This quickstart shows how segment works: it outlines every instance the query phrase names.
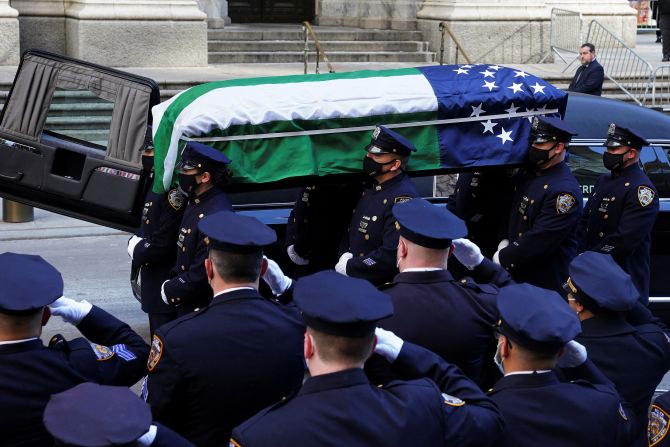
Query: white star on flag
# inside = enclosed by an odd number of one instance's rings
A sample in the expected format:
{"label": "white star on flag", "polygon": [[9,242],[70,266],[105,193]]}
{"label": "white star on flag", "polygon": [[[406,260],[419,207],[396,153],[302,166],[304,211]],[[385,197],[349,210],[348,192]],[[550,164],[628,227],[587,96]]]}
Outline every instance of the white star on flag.
{"label": "white star on flag", "polygon": [[524,78],[529,75],[523,71],[515,71],[515,76],[513,77],[517,77],[522,76],[520,77]]}
{"label": "white star on flag", "polygon": [[[530,108],[526,108],[525,112],[532,112],[536,109]],[[527,116],[527,118],[532,124],[533,117],[534,116]]]}
{"label": "white star on flag", "polygon": [[530,87],[534,89],[534,93],[540,93],[545,94],[544,91],[543,91],[546,86],[541,86],[537,81],[536,84]]}
{"label": "white star on flag", "polygon": [[499,87],[495,85],[494,81],[490,82],[485,81],[485,84],[481,87],[485,87],[489,89],[489,91],[491,91],[495,88],[497,88]]}
{"label": "white star on flag", "polygon": [[498,71],[501,67],[497,65],[495,65],[487,67],[490,68],[490,69]]}
{"label": "white star on flag", "polygon": [[482,109],[482,103],[481,103],[477,106],[471,106],[472,110],[471,117],[474,116],[478,117],[483,113],[485,113],[485,110]]}
{"label": "white star on flag", "polygon": [[516,114],[519,107],[515,107],[513,102],[510,107],[510,108],[504,110],[509,114],[512,115],[512,114]]}
{"label": "white star on flag", "polygon": [[522,91],[522,84],[520,83],[513,83],[512,86],[508,87],[508,89],[512,89],[514,94],[515,93]]}
{"label": "white star on flag", "polygon": [[474,67],[475,66],[471,65],[467,64],[469,65],[462,65],[463,68],[465,68],[469,69]]}
{"label": "white star on flag", "polygon": [[536,111],[541,113],[544,114],[548,113],[548,109],[546,108],[546,104],[545,104],[540,107],[542,108],[537,108]]}
{"label": "white star on flag", "polygon": [[459,67],[457,70],[451,70],[459,74],[469,74],[467,70]]}
{"label": "white star on flag", "polygon": [[483,71],[485,72],[481,72],[479,73],[484,75],[484,77],[494,77],[495,73],[487,70]]}
{"label": "white star on flag", "polygon": [[514,141],[510,137],[512,133],[512,131],[506,132],[504,128],[501,127],[502,133],[496,136],[496,137],[501,139],[502,140],[502,144],[505,144],[506,141]]}
{"label": "white star on flag", "polygon": [[485,122],[481,122],[481,123],[484,127],[484,131],[483,132],[484,134],[488,132],[490,132],[492,135],[494,132],[494,127],[499,123],[493,123],[490,119]]}

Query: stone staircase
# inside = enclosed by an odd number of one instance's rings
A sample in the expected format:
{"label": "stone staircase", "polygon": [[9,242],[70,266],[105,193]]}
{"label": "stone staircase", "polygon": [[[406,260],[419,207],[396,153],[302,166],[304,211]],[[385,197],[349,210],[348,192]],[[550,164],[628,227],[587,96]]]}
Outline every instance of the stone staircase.
{"label": "stone staircase", "polygon": [[[209,28],[208,33],[209,64],[240,63],[295,63],[304,61],[304,36],[300,25],[291,25],[261,26],[250,24],[243,25],[230,25],[223,28]],[[377,30],[335,27],[322,27],[315,26],[314,30],[328,58],[332,63],[343,62],[413,62],[420,63],[433,62],[436,53],[429,51],[429,43],[425,41],[420,31]],[[308,56],[308,60],[313,63],[316,58],[315,46],[310,38]]]}

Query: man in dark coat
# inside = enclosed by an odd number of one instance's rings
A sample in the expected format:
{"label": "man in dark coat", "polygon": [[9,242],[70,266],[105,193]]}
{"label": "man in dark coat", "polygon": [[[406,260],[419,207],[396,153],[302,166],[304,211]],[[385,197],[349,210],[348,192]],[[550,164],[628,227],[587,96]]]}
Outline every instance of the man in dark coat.
{"label": "man in dark coat", "polygon": [[602,87],[604,79],[604,69],[596,59],[596,53],[595,46],[590,43],[585,43],[580,47],[579,54],[581,65],[577,70],[569,86],[568,91],[579,92],[599,96],[602,94]]}
{"label": "man in dark coat", "polygon": [[297,311],[293,305],[282,305],[264,298],[258,293],[259,279],[267,267],[262,248],[277,241],[275,232],[254,218],[227,211],[223,211],[200,219],[199,230],[208,239],[208,252],[203,266],[214,296],[210,304],[161,327],[153,337],[150,356],[147,366],[148,374],[143,392],[156,420],[170,427],[199,447],[221,446],[229,437],[232,428],[265,407],[279,400],[300,386],[304,373],[302,350],[304,327]]}

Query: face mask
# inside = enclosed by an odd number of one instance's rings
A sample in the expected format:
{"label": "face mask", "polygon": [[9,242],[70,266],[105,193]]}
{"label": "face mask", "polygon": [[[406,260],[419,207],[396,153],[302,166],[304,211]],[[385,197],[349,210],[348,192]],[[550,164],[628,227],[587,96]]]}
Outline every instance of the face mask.
{"label": "face mask", "polygon": [[390,164],[395,163],[395,160],[385,163],[379,163],[375,161],[371,158],[366,156],[363,161],[363,172],[365,175],[374,177],[379,175],[383,173],[382,170],[383,166]]}
{"label": "face mask", "polygon": [[555,145],[548,150],[544,150],[531,146],[529,149],[527,158],[528,162],[531,166],[540,166],[546,163],[552,159],[556,154],[549,156],[552,149],[554,149]]}
{"label": "face mask", "polygon": [[494,357],[494,362],[500,371],[503,375],[505,374],[503,365],[503,361],[500,352],[501,342],[498,342],[498,343]]}
{"label": "face mask", "polygon": [[143,169],[145,172],[149,172],[153,170],[154,164],[154,157],[152,156],[142,155],[141,160],[142,165]]}
{"label": "face mask", "polygon": [[619,171],[623,168],[624,162],[624,156],[629,152],[627,151],[622,154],[613,154],[606,151],[603,154],[603,163],[606,168],[611,171],[615,172]]}
{"label": "face mask", "polygon": [[196,174],[189,175],[179,173],[179,187],[185,194],[190,196],[195,194],[195,190],[198,185],[196,178]]}

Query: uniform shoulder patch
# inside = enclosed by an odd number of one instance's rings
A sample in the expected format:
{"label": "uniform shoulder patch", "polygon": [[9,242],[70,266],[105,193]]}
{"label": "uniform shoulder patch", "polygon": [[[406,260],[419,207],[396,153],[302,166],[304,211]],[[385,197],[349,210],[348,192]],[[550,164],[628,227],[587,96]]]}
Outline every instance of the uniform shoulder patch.
{"label": "uniform shoulder patch", "polygon": [[90,343],[91,348],[96,356],[98,361],[104,361],[111,358],[116,354],[113,350],[106,346],[92,343]]}
{"label": "uniform shoulder patch", "polygon": [[670,423],[670,415],[656,404],[652,404],[649,413],[648,436],[649,446],[652,447],[659,443],[666,437]]}
{"label": "uniform shoulder patch", "polygon": [[442,393],[442,397],[444,401],[445,404],[452,406],[461,406],[466,405],[464,401],[454,396],[444,393]]}
{"label": "uniform shoulder patch", "polygon": [[638,187],[638,199],[641,206],[645,207],[652,203],[655,197],[655,193],[653,189],[647,186],[642,185]]}
{"label": "uniform shoulder patch", "polygon": [[149,372],[153,371],[159,362],[162,356],[163,345],[163,341],[156,334],[153,337],[149,355],[147,363],[147,369]]}
{"label": "uniform shoulder patch", "polygon": [[557,213],[562,214],[568,213],[573,207],[577,203],[575,198],[572,194],[566,193],[561,193],[557,195],[556,204],[556,209]]}
{"label": "uniform shoulder patch", "polygon": [[370,267],[376,264],[376,260],[375,262],[372,258],[366,258],[361,261],[366,265]]}
{"label": "uniform shoulder patch", "polygon": [[168,192],[168,201],[170,205],[174,210],[179,211],[183,207],[184,203],[184,197],[177,189],[173,189]]}
{"label": "uniform shoulder patch", "polygon": [[412,199],[412,197],[408,196],[399,196],[394,199],[394,203],[401,203],[406,202]]}

